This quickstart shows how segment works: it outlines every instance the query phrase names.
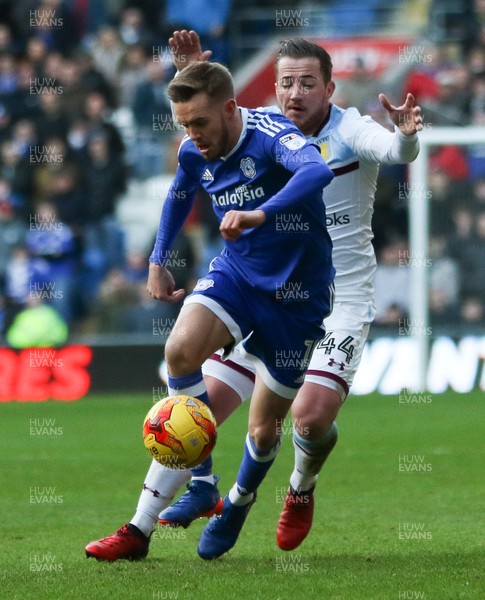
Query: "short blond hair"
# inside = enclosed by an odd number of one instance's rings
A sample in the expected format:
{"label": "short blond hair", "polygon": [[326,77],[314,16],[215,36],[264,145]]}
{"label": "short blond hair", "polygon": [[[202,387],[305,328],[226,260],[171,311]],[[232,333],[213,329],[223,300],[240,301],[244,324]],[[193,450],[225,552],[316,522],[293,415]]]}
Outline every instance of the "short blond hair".
{"label": "short blond hair", "polygon": [[170,83],[167,90],[167,94],[170,100],[175,103],[187,102],[194,96],[199,93],[205,93],[210,99],[217,100],[222,100],[233,99],[235,96],[235,90],[232,75],[226,67],[218,63],[212,63],[205,61],[196,61],[184,68]]}

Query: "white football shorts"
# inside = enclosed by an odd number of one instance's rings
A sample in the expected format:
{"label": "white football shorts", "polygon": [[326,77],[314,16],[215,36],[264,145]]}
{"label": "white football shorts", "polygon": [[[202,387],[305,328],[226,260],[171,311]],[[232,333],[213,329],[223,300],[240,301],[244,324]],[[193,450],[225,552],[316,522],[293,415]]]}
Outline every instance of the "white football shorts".
{"label": "white football shorts", "polygon": [[[332,313],[325,321],[326,335],[316,345],[306,373],[304,381],[318,384],[336,391],[344,402],[348,394],[360,362],[374,312],[372,303],[344,303],[336,301]],[[226,360],[222,360],[222,351],[219,351],[206,360],[202,368],[203,374],[214,377],[233,388],[243,401],[251,395],[254,387],[255,371],[254,364],[245,357],[239,344]]]}

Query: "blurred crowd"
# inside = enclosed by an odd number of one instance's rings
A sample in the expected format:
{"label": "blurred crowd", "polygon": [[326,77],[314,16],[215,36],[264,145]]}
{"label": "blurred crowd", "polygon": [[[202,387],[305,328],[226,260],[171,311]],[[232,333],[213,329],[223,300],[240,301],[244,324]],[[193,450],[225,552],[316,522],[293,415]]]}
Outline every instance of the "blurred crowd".
{"label": "blurred crowd", "polygon": [[[410,296],[402,291],[410,289],[411,266],[424,264],[430,269],[429,300],[431,323],[437,326],[460,323],[470,325],[485,324],[485,144],[463,146],[454,145],[451,135],[449,145],[432,148],[428,173],[429,190],[415,190],[407,183],[405,174],[396,177],[395,169],[383,168],[377,194],[374,221],[378,267],[375,281],[377,309],[376,324],[395,326],[406,321],[409,313]],[[429,14],[429,29],[434,32],[434,42],[424,45],[417,43],[414,54],[407,56],[408,66],[401,90],[413,93],[423,110],[425,128],[437,126],[485,126],[485,1],[444,2],[438,0],[431,3]],[[416,194],[429,205],[430,225],[429,257],[416,256],[408,246],[408,205],[411,194]]]}
{"label": "blurred crowd", "polygon": [[[0,3],[0,332],[13,344],[16,318],[47,304],[72,332],[150,332],[154,322],[169,323],[180,307],[163,305],[148,298],[145,289],[149,239],[142,249],[127,245],[126,229],[117,216],[117,207],[133,181],[173,172],[175,151],[180,134],[173,122],[165,91],[173,73],[167,39],[175,28],[196,28],[204,46],[214,51],[213,58],[233,67],[229,31],[230,20],[237,18],[238,2],[214,0],[207,11],[202,0],[146,0],[23,0]],[[431,158],[429,203],[432,223],[430,298],[433,320],[485,323],[485,142],[483,146],[438,148]],[[398,94],[412,90],[422,107],[427,125],[485,125],[485,0],[469,1],[458,31],[455,22],[444,19],[434,44],[421,51],[422,57],[407,62]],[[379,267],[376,279],[379,324],[394,324],[407,313],[410,304],[403,295],[413,258],[407,246],[407,176],[405,168],[381,169],[374,220]],[[201,192],[195,210],[173,252],[172,261],[178,285],[190,290],[195,279],[222,245],[207,198]],[[365,77],[365,66],[356,61],[353,94],[350,77],[346,94],[337,92],[335,99],[382,118],[375,106],[375,83]],[[429,2],[431,20],[443,2]],[[256,3],[274,12],[275,1]],[[336,3],[325,2],[327,11]]]}

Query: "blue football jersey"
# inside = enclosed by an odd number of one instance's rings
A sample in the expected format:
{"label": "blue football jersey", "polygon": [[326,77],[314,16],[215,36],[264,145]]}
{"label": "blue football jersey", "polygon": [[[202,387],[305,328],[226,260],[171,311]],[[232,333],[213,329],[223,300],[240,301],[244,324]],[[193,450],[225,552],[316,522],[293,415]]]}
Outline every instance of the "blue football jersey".
{"label": "blue football jersey", "polygon": [[325,208],[321,198],[322,190],[334,176],[315,147],[309,143],[291,121],[279,114],[266,113],[240,108],[244,127],[238,142],[227,155],[216,160],[206,160],[187,135],[182,142],[179,151],[179,166],[163,208],[159,231],[150,261],[161,265],[190,210],[196,189],[201,184],[212,200],[212,207],[219,220],[230,210],[264,210],[267,220],[259,227],[245,230],[236,241],[226,241],[222,255],[238,274],[253,286],[272,293],[284,300],[291,300],[291,290],[299,291],[299,300],[305,292],[309,297],[326,290],[334,275],[331,259],[332,246],[325,224]]}

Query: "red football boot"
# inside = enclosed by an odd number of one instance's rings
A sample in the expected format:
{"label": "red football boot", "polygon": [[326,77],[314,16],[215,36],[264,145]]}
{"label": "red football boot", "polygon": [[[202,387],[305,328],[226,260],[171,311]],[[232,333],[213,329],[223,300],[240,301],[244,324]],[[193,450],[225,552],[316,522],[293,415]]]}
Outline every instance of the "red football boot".
{"label": "red football boot", "polygon": [[129,524],[125,524],[115,533],[105,538],[90,543],[85,547],[86,556],[95,558],[104,561],[114,561],[122,559],[131,560],[138,560],[146,557],[149,549],[149,538],[145,537],[137,528]]}
{"label": "red football boot", "polygon": [[314,511],[314,499],[313,495],[314,487],[307,491],[298,493],[290,486],[285,499],[284,506],[278,521],[276,534],[278,547],[284,550],[289,551],[298,547],[308,535],[311,529]]}

